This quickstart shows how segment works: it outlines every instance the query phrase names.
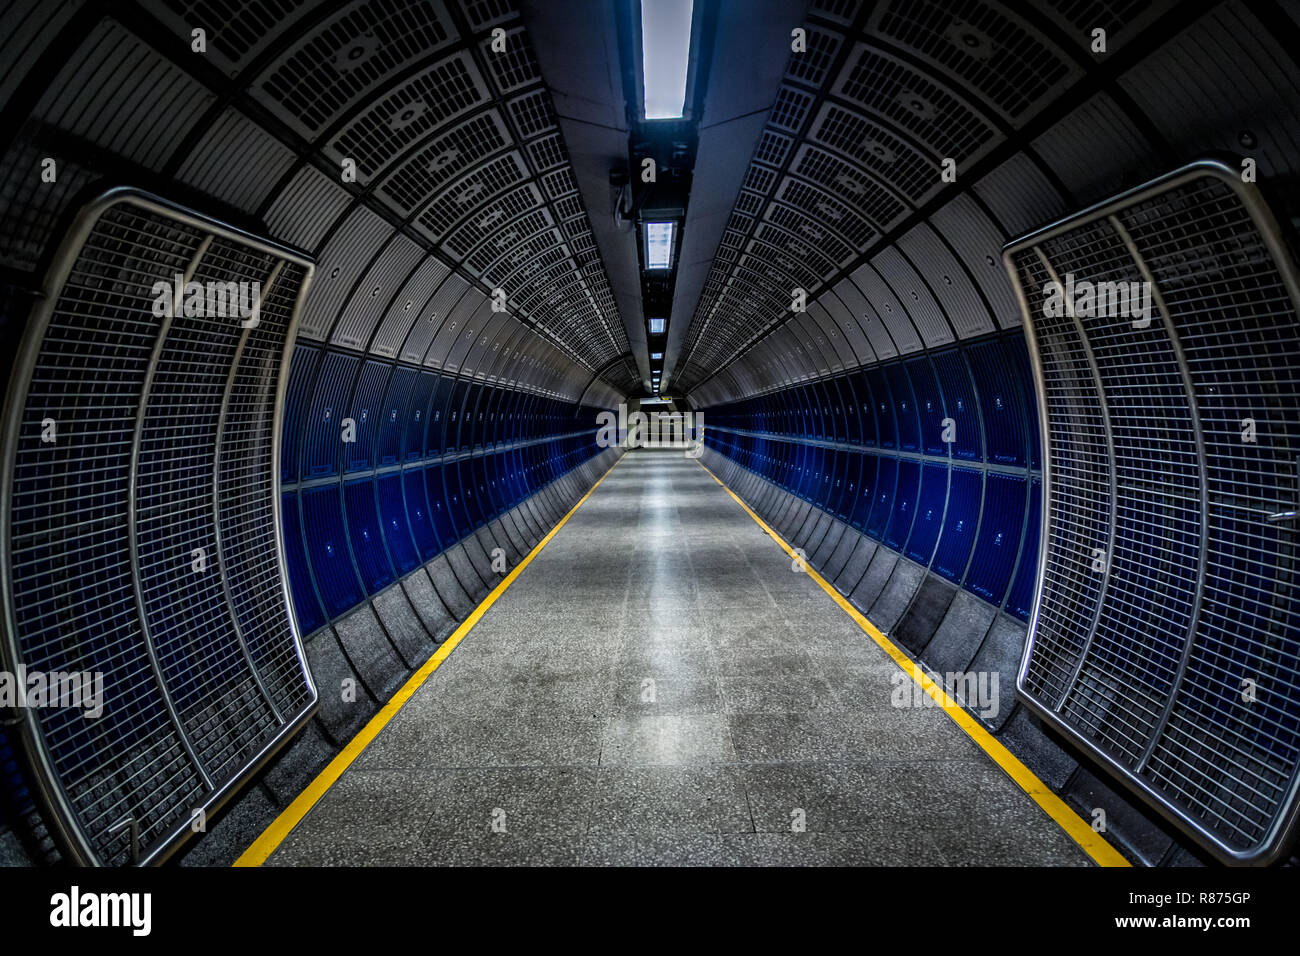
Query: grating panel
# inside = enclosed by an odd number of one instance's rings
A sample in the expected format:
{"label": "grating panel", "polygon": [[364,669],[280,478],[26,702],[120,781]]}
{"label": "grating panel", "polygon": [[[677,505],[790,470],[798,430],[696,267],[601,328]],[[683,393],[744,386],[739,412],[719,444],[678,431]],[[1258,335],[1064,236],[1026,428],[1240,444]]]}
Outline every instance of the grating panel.
{"label": "grating panel", "polygon": [[541,80],[539,67],[524,28],[518,27],[504,31],[504,50],[494,49],[494,39],[490,36],[482,40],[479,45],[497,88],[502,93],[509,93]]}
{"label": "grating panel", "polygon": [[952,92],[907,66],[898,59],[864,44],[858,44],[833,90],[837,95],[853,101],[911,133],[937,155],[956,158],[964,165],[982,154],[1002,139],[983,116]]}
{"label": "grating panel", "polygon": [[561,136],[557,133],[552,135],[543,137],[527,144],[528,153],[534,170],[539,173],[567,164],[568,156]]}
{"label": "grating panel", "polygon": [[[1294,519],[1300,499],[1300,425],[1293,414],[1300,391],[1300,338],[1296,275],[1267,208],[1231,168],[1209,161],[1195,164],[1007,246],[1006,264],[1019,288],[1035,359],[1046,448],[1043,545],[1029,639],[1017,686],[1043,717],[1081,744],[1184,829],[1227,862],[1268,862],[1284,849],[1296,818],[1300,733],[1300,594],[1295,583],[1297,544]],[[1066,300],[1071,307],[1049,310],[1044,303],[1049,283],[1115,283],[1134,297]]]}
{"label": "grating panel", "polygon": [[513,0],[459,0],[460,5],[474,32],[486,29],[514,18],[517,14]]}
{"label": "grating panel", "polygon": [[530,182],[482,208],[450,235],[444,242],[444,249],[459,257],[465,256],[479,244],[493,237],[495,231],[508,222],[526,212],[541,206],[542,200],[535,185]]}
{"label": "grating panel", "polygon": [[1064,54],[1018,17],[996,5],[974,0],[945,0],[944,4],[927,0],[895,0],[879,5],[868,20],[867,32],[890,39],[934,66],[943,74],[957,77],[978,91],[1009,119],[1022,121],[1047,102],[1057,89],[1081,75],[1081,68],[1068,62]]}
{"label": "grating panel", "polygon": [[513,151],[498,158],[477,166],[473,172],[459,180],[432,201],[417,217],[416,223],[439,240],[458,222],[493,196],[529,177],[528,170],[519,151]]}
{"label": "grating panel", "polygon": [[433,65],[367,110],[341,130],[326,146],[327,152],[339,159],[350,158],[356,161],[358,182],[365,183],[412,144],[424,138],[450,120],[485,103],[488,98],[487,89],[468,53],[460,51]]}
{"label": "grating panel", "polygon": [[361,0],[332,17],[273,62],[252,89],[254,95],[309,140],[404,67],[458,39],[440,0]]}
{"label": "grating panel", "polygon": [[815,88],[823,83],[828,72],[842,43],[842,38],[839,34],[815,27],[807,27],[806,32],[806,50],[792,53],[787,69],[787,77],[803,82]]}
{"label": "grating panel", "polygon": [[512,140],[497,110],[488,110],[440,135],[404,162],[379,185],[378,195],[400,212],[408,216],[431,198],[453,178],[484,158],[506,148]]}
{"label": "grating panel", "polygon": [[207,56],[233,77],[242,66],[264,50],[295,20],[307,9],[306,0],[143,0],[141,5],[169,24],[180,35],[185,35],[197,25],[205,29],[207,36]]}
{"label": "grating panel", "polygon": [[844,204],[821,190],[795,179],[787,177],[783,179],[776,196],[778,200],[792,205],[831,228],[861,251],[879,234],[873,225],[865,221]]}
{"label": "grating panel", "polygon": [[779,167],[783,164],[793,141],[790,137],[771,130],[764,130],[755,151],[754,161]]}
{"label": "grating panel", "polygon": [[826,151],[813,146],[805,145],[799,148],[791,165],[791,172],[825,187],[847,205],[861,212],[864,217],[879,228],[884,228],[906,215],[907,208],[894,193],[883,187],[872,175]]}
{"label": "grating panel", "polygon": [[[23,738],[46,812],[72,861],[111,864],[160,861],[188,831],[193,812],[211,810],[312,712],[316,699],[288,606],[276,513],[278,436],[286,373],[285,348],[312,267],[297,255],[132,191],[114,190],[83,209],[50,272],[46,303],[30,322],[9,396],[0,513],[5,614],[0,654],[7,668],[95,675],[102,680],[101,715],[82,705],[24,709]],[[166,316],[154,284],[170,285],[176,273],[200,283],[258,282],[261,293],[256,323],[206,304]]]}
{"label": "grating panel", "polygon": [[915,204],[919,204],[942,187],[938,162],[922,154],[904,141],[862,115],[829,102],[823,105],[812,127],[810,138],[857,161],[865,171],[875,175]]}
{"label": "grating panel", "polygon": [[498,232],[480,246],[466,258],[466,267],[477,274],[489,273],[491,266],[521,243],[525,242],[538,233],[548,229],[554,225],[553,218],[547,209],[541,208],[527,213],[499,228]]}
{"label": "grating panel", "polygon": [[770,124],[791,133],[800,133],[807,119],[807,113],[815,98],[812,94],[784,85],[778,89],[769,120]]}

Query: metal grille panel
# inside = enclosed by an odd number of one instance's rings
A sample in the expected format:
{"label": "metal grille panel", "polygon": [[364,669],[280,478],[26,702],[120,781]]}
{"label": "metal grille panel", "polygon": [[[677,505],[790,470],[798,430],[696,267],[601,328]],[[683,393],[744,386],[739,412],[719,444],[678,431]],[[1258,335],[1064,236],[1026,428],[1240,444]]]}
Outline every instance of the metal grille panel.
{"label": "metal grille panel", "polygon": [[[1296,273],[1266,206],[1235,171],[1214,161],[1200,162],[1009,245],[1004,259],[1019,290],[1035,361],[1047,454],[1039,586],[1018,687],[1041,715],[1080,743],[1174,821],[1227,862],[1268,862],[1284,849],[1295,824],[1300,753],[1300,592],[1296,589],[1296,514],[1300,496],[1300,335]],[[1049,314],[1044,301],[1051,281],[1080,290],[1082,283],[1113,283],[1149,296],[1123,309],[1121,299],[1064,298],[1064,309]]]}
{"label": "metal grille panel", "polygon": [[[22,728],[34,782],[67,854],[80,863],[156,862],[188,832],[192,813],[216,807],[314,708],[316,698],[289,613],[278,540],[275,462],[284,355],[311,265],[294,254],[141,195],[116,189],[83,210],[51,271],[44,308],[32,319],[8,399],[3,498],[4,641],[0,645],[6,668],[103,675],[102,715],[74,706],[24,709]],[[204,310],[158,314],[155,282],[170,287],[176,274],[195,282],[260,282],[263,294],[256,324]]]}

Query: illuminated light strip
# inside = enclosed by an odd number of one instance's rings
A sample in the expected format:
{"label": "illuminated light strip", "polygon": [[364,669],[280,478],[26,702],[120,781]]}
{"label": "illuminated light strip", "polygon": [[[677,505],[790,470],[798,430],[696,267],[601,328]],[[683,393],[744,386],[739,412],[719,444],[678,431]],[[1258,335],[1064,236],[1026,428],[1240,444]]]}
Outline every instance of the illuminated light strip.
{"label": "illuminated light strip", "polygon": [[682,118],[684,111],[691,52],[693,0],[641,0],[643,117],[647,120]]}
{"label": "illuminated light strip", "polygon": [[237,867],[261,866],[409,700],[535,557],[551,540],[621,461],[621,456],[592,486],[568,512],[479,604],[451,635],[293,801],[240,856],[233,865]]}
{"label": "illuminated light strip", "polygon": [[[923,669],[891,641],[809,565],[804,561],[804,570],[888,655],[898,667],[908,674],[977,745],[1098,865],[1108,867],[1130,867],[1129,861],[1086,822],[974,718],[962,705],[952,698],[925,673]],[[701,461],[700,465],[790,557],[796,558],[794,550]]]}

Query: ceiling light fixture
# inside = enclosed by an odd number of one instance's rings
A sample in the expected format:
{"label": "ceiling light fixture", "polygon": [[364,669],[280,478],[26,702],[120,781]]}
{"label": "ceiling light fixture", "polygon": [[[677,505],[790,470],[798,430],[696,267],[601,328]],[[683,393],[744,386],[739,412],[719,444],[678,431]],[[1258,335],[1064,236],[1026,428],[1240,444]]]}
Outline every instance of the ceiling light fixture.
{"label": "ceiling light fixture", "polygon": [[678,119],[683,116],[689,65],[693,0],[642,0],[641,11],[643,102],[645,120]]}
{"label": "ceiling light fixture", "polygon": [[672,221],[644,222],[644,238],[646,265],[646,270],[666,270],[672,267],[675,244],[676,223]]}

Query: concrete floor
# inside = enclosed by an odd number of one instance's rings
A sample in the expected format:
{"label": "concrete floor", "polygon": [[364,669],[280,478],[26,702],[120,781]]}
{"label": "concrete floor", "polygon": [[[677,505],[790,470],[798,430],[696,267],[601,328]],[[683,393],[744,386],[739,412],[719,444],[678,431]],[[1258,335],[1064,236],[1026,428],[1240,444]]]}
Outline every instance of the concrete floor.
{"label": "concrete floor", "polygon": [[894,663],[757,525],[696,462],[671,452],[635,452],[624,459],[276,851],[268,865],[624,864],[1087,865],[1086,855],[939,709],[892,706]]}

